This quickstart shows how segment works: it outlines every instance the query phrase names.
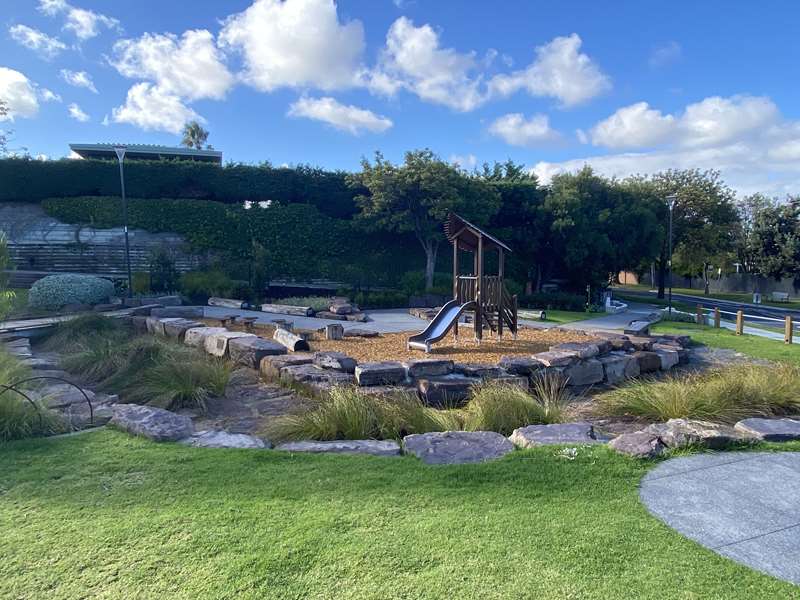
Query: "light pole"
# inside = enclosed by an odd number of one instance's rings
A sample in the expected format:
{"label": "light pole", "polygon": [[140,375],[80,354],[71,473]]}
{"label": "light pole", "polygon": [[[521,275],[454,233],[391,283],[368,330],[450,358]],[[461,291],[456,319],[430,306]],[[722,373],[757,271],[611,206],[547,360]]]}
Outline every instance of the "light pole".
{"label": "light pole", "polygon": [[126,151],[126,146],[115,146],[115,150],[119,163],[121,190],[123,213],[123,220],[125,247],[128,287],[128,298],[132,298],[132,278],[129,243],[128,228],[127,205],[124,180],[123,162]]}
{"label": "light pole", "polygon": [[669,288],[668,295],[668,313],[671,317],[672,309],[672,296],[673,278],[672,259],[673,217],[673,212],[677,199],[677,195],[671,194],[666,197],[669,211],[668,240],[668,271],[669,277],[668,284]]}

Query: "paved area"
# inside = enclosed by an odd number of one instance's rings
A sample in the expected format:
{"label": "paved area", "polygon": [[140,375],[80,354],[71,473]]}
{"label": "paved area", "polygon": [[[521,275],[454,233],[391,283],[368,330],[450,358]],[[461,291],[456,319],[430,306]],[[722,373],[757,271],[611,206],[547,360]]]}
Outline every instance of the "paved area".
{"label": "paved area", "polygon": [[562,324],[560,327],[569,329],[590,330],[621,331],[632,321],[637,320],[655,320],[654,314],[658,309],[652,305],[640,304],[630,304],[628,310],[623,312],[614,314],[610,313],[602,314],[594,318]]}
{"label": "paved area", "polygon": [[654,469],[642,480],[640,497],[650,512],[683,535],[724,556],[778,578],[800,585],[800,452],[767,453],[759,452],[725,452],[713,454],[702,454],[668,460]]}
{"label": "paved area", "polygon": [[293,322],[295,327],[299,329],[322,329],[325,325],[335,323],[342,324],[345,329],[357,328],[374,330],[380,333],[391,333],[409,331],[421,331],[427,326],[428,322],[408,314],[408,309],[400,309],[365,311],[371,320],[365,323],[331,320],[318,318],[266,313],[258,311],[242,310],[205,306],[204,315],[208,317],[218,317],[226,315],[235,314],[242,316],[256,317],[257,322],[268,323],[281,319]]}

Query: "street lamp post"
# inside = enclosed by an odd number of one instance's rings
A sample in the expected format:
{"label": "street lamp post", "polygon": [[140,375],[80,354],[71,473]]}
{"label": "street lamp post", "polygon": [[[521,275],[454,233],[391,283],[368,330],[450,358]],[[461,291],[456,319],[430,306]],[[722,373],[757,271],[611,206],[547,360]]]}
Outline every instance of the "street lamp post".
{"label": "street lamp post", "polygon": [[669,211],[668,230],[668,290],[668,313],[671,317],[672,309],[672,298],[673,276],[672,260],[673,224],[673,212],[677,199],[677,195],[671,194],[666,197]]}
{"label": "street lamp post", "polygon": [[128,287],[128,297],[132,298],[132,277],[128,229],[128,224],[127,205],[124,180],[123,162],[126,151],[126,146],[115,146],[115,150],[119,163],[121,190],[123,213],[123,220],[125,247]]}

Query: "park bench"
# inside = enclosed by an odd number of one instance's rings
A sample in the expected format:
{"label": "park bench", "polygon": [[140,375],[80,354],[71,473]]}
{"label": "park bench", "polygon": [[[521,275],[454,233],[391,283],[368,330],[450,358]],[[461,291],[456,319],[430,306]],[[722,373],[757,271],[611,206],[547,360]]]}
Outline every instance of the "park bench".
{"label": "park bench", "polygon": [[651,321],[639,320],[634,320],[627,325],[624,330],[624,334],[629,335],[649,335],[649,329],[651,325]]}
{"label": "park bench", "polygon": [[786,292],[781,292],[773,291],[770,296],[771,301],[776,302],[789,302],[789,294]]}

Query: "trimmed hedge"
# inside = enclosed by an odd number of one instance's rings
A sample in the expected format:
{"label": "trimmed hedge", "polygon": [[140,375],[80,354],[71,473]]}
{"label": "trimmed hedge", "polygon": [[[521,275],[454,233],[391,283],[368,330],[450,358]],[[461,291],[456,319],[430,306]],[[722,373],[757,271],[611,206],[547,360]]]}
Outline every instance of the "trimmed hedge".
{"label": "trimmed hedge", "polygon": [[[226,166],[190,161],[129,161],[125,163],[125,188],[129,196],[140,198],[186,198],[212,200],[232,204],[240,204],[246,201],[272,201],[281,204],[299,203],[316,206],[323,214],[347,219],[358,211],[353,199],[360,191],[348,187],[345,172],[333,172],[306,166],[291,168],[275,168],[268,164],[256,165],[230,164]],[[19,158],[0,159],[0,201],[38,202],[48,197],[114,196],[120,193],[119,169],[117,161],[95,160],[73,160],[41,161]]]}
{"label": "trimmed hedge", "polygon": [[108,300],[115,292],[113,283],[109,280],[94,276],[81,274],[60,274],[47,276],[34,282],[28,293],[28,303],[31,308],[50,310],[59,309],[68,304],[94,304]]}
{"label": "trimmed hedge", "polygon": [[[183,235],[196,251],[212,250],[224,253],[232,258],[245,260],[250,257],[254,241],[258,241],[266,249],[269,277],[325,277],[359,286],[393,284],[407,271],[424,264],[421,248],[413,238],[362,231],[354,221],[332,218],[323,214],[313,206],[302,204],[274,205],[264,209],[253,205],[251,209],[212,201],[177,199],[128,199],[129,226],[152,232],[173,232]],[[122,225],[121,199],[117,197],[48,198],[41,205],[49,215],[63,222],[105,228]]]}

